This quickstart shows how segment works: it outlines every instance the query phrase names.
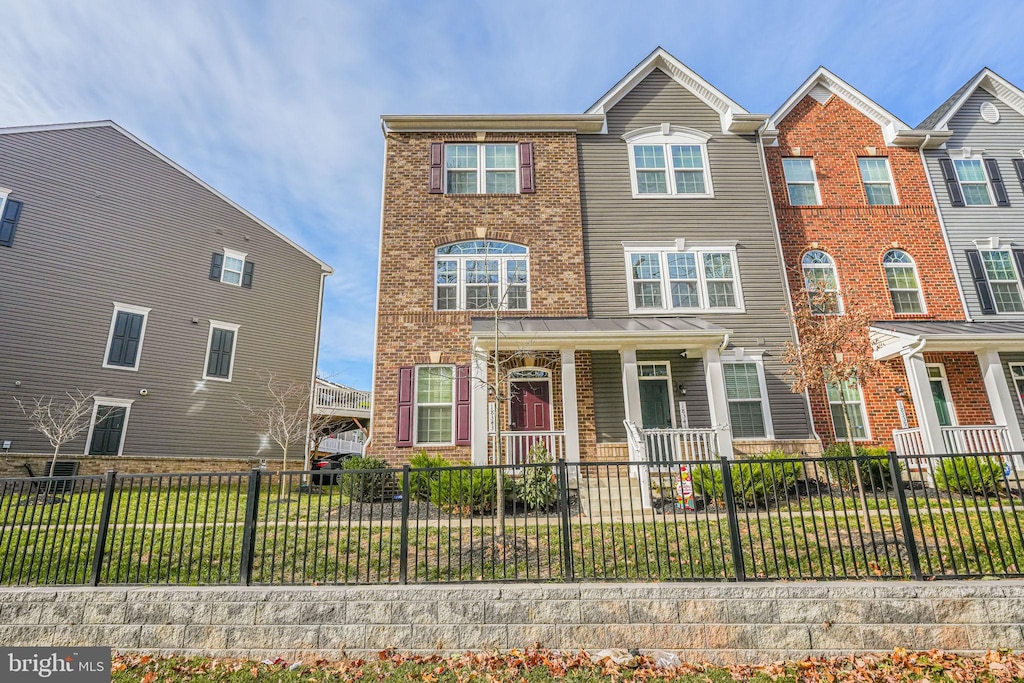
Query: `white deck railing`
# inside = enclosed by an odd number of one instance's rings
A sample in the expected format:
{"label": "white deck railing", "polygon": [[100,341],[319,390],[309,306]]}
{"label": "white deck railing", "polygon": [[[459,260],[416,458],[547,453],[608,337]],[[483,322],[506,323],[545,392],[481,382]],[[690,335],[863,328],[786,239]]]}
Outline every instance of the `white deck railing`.
{"label": "white deck railing", "polygon": [[369,417],[371,405],[371,392],[351,388],[317,379],[315,390],[314,412],[322,413],[327,412],[342,415],[364,416]]}
{"label": "white deck railing", "polygon": [[329,437],[320,442],[319,451],[327,453],[362,453],[363,446],[365,438],[361,431],[345,432],[335,437]]}
{"label": "white deck railing", "polygon": [[700,460],[710,460],[718,457],[717,429],[709,428],[687,428],[685,429],[641,429],[640,432],[644,440],[647,460],[665,462]]}
{"label": "white deck railing", "polygon": [[[946,454],[964,454],[1005,452],[1011,450],[1007,426],[984,425],[982,426],[961,426],[939,427]],[[893,430],[893,436],[897,455],[905,456],[926,455],[923,438],[920,428]]]}
{"label": "white deck railing", "polygon": [[[530,450],[539,443],[543,443],[551,460],[556,460],[567,457],[565,442],[565,435],[563,431],[532,431],[528,432],[502,432],[502,452],[504,463],[510,465],[518,465],[528,463]],[[492,450],[495,435],[491,434]]]}

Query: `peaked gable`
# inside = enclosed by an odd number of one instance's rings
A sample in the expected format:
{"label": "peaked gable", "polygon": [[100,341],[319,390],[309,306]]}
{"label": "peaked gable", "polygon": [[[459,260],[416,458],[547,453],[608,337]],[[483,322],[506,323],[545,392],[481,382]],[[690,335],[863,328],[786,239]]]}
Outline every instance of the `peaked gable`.
{"label": "peaked gable", "polygon": [[947,131],[951,120],[979,88],[984,90],[1020,114],[1024,115],[1024,91],[986,67],[961,87],[918,125],[917,129],[931,129]]}

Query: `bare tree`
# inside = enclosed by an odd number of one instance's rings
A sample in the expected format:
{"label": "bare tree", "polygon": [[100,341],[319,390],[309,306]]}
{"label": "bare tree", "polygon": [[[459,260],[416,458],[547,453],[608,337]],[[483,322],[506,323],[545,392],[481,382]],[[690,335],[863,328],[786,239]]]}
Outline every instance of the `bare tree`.
{"label": "bare tree", "polygon": [[[288,448],[293,444],[304,440],[308,434],[310,386],[299,382],[287,382],[277,378],[269,369],[256,372],[261,382],[261,389],[266,393],[267,403],[252,403],[236,395],[236,400],[248,414],[247,420],[274,442],[282,449],[282,471],[287,470]],[[304,457],[308,466],[309,452]]]}
{"label": "bare tree", "polygon": [[330,432],[330,429],[338,419],[336,416],[324,413],[318,413],[314,410],[310,417],[308,425],[308,442],[310,447],[307,453],[304,465],[304,470],[309,470],[311,466],[311,459],[313,454],[319,451],[321,444],[327,437]]}
{"label": "bare tree", "polygon": [[49,470],[49,476],[54,476],[55,467],[61,446],[88,430],[90,426],[94,399],[98,391],[86,393],[79,389],[65,393],[67,399],[43,396],[24,402],[16,397],[12,397],[31,424],[32,430],[42,433],[48,440],[54,451]]}

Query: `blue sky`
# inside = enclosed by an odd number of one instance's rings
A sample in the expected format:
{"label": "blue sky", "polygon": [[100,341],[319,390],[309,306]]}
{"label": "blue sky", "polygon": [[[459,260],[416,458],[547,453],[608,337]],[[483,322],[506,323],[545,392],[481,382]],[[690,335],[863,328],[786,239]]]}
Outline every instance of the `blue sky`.
{"label": "blue sky", "polygon": [[874,1],[842,2],[608,2],[466,2],[179,0],[174,2],[6,0],[0,3],[3,20],[3,74],[0,78],[0,126],[106,119],[115,120],[337,268],[325,296],[321,370],[339,381],[367,388],[370,383],[383,143],[378,116],[384,113],[582,112],[655,47],[660,44],[750,111],[770,113],[821,63],[913,126],[984,65],[1024,86],[1024,51],[1021,47],[1023,2]]}

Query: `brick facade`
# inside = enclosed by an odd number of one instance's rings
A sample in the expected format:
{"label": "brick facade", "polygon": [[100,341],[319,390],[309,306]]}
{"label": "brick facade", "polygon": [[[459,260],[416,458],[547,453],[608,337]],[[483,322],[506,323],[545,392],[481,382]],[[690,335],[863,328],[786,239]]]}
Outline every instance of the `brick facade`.
{"label": "brick facade", "polygon": [[[485,238],[510,241],[529,247],[530,317],[587,316],[575,133],[567,133],[475,134],[388,133],[386,144],[386,168],[384,185],[372,422],[373,430],[367,453],[397,464],[406,461],[421,449],[395,447],[398,377],[400,367],[434,362],[469,364],[472,345],[470,334],[471,320],[486,311],[434,311],[434,254],[436,247],[452,242]],[[536,193],[505,195],[467,195],[429,194],[428,183],[430,142],[533,142]],[[593,393],[590,387],[589,354],[577,353],[577,385],[583,455],[597,448],[593,430]],[[470,461],[469,446],[427,447],[428,451],[456,461]],[[552,375],[556,425],[561,423],[559,368]],[[501,314],[521,318],[522,310]]]}

